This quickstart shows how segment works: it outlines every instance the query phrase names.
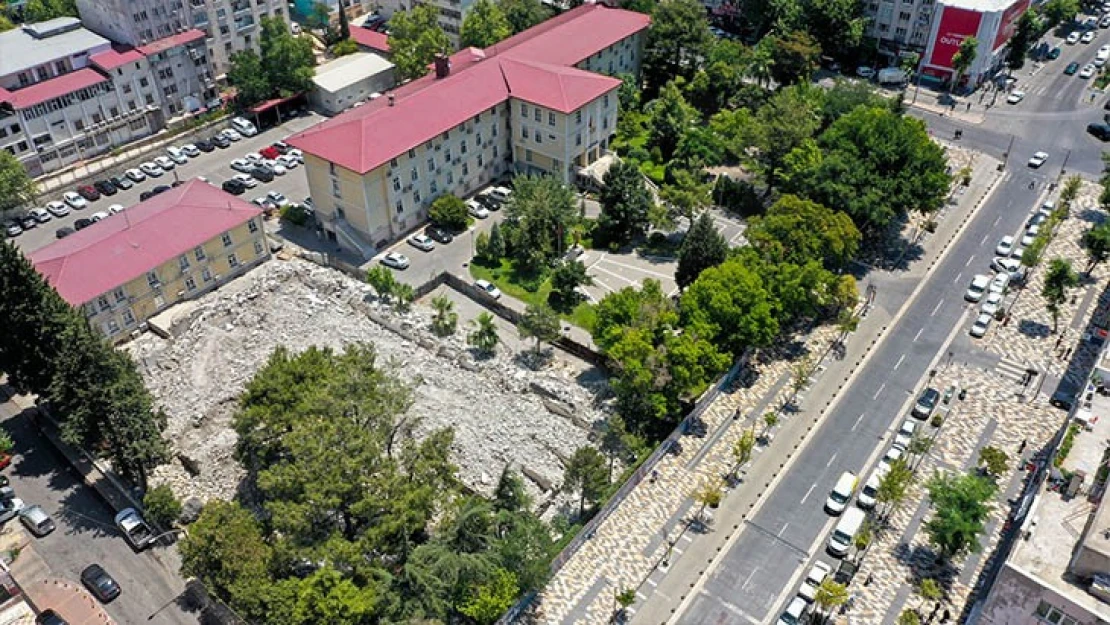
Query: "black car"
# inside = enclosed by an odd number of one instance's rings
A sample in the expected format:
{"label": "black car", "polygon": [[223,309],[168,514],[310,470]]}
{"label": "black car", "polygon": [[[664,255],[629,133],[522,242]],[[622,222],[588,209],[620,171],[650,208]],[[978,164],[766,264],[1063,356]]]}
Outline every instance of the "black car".
{"label": "black car", "polygon": [[473,197],[478,203],[486,208],[490,211],[499,211],[501,206],[500,202],[488,195],[484,194],[480,194]]}
{"label": "black car", "polygon": [[74,228],[77,230],[81,230],[95,223],[90,219],[86,218],[82,218],[74,221]]}
{"label": "black car", "polygon": [[94,183],[94,188],[103,195],[111,196],[116,194],[118,190],[114,184],[106,180],[102,180]]}
{"label": "black car", "polygon": [[267,183],[273,181],[274,177],[273,170],[266,166],[261,165],[255,167],[250,171],[250,175],[261,182]]}
{"label": "black car", "polygon": [[446,230],[438,226],[430,225],[424,231],[426,235],[435,241],[442,244],[450,243],[453,239],[453,235]]}
{"label": "black car", "polygon": [[55,235],[57,239],[61,239],[75,233],[74,229],[70,227],[63,227],[56,230]]}
{"label": "black car", "polygon": [[194,143],[195,147],[199,150],[203,152],[212,152],[215,148],[212,142],[206,139],[200,139]]}
{"label": "black car", "polygon": [[242,195],[246,190],[246,186],[238,180],[234,179],[230,179],[223,182],[221,187],[223,191],[235,195]]}
{"label": "black car", "polygon": [[918,399],[912,410],[912,415],[917,418],[924,419],[930,417],[935,409],[940,398],[940,393],[935,389],[930,387],[925,389]]}
{"label": "black car", "polygon": [[1104,142],[1110,140],[1110,126],[1106,123],[1092,123],[1087,125],[1087,132],[1097,138]]}
{"label": "black car", "polygon": [[[171,190],[172,187],[167,185],[157,185],[152,190],[153,194],[157,195],[165,192]],[[176,186],[180,183],[176,183],[172,186]]]}
{"label": "black car", "polygon": [[141,192],[139,198],[141,202],[149,199],[157,195],[153,191],[149,190]]}
{"label": "black car", "polygon": [[132,188],[134,184],[130,179],[125,176],[112,176],[109,180],[113,186],[121,190],[126,190]]}
{"label": "black car", "polygon": [[92,564],[84,569],[81,574],[81,581],[90,591],[94,595],[103,603],[108,603],[120,595],[121,591],[120,587],[116,581],[98,564]]}
{"label": "black car", "polygon": [[231,141],[222,135],[217,134],[212,137],[209,141],[214,145],[222,149],[229,147],[231,143]]}
{"label": "black car", "polygon": [[37,625],[69,625],[68,621],[64,619],[56,612],[52,609],[47,609],[38,615],[35,621]]}

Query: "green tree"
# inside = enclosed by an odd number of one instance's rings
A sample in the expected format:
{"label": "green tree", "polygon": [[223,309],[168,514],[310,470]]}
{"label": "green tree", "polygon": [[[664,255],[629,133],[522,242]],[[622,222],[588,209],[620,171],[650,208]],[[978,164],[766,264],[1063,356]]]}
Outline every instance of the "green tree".
{"label": "green tree", "polygon": [[147,491],[143,499],[143,505],[145,517],[159,528],[168,529],[174,525],[182,513],[182,506],[175,496],[171,488],[165,484],[161,484]]}
{"label": "green tree", "polygon": [[[59,355],[65,345],[64,333],[73,325],[85,326],[84,315],[75,314],[23,255],[19,249],[9,242],[0,242],[0,291],[5,295],[0,300],[0,319],[3,319],[4,331],[0,333],[0,370],[8,375],[8,384],[18,392],[45,395],[54,377]],[[0,149],[0,162],[7,152]]]}
{"label": "green tree", "polygon": [[15,24],[11,21],[7,15],[0,13],[0,32],[4,32],[15,28]]}
{"label": "green tree", "polygon": [[814,602],[821,614],[822,622],[827,622],[833,610],[847,603],[848,599],[848,591],[846,586],[837,582],[831,577],[826,577],[818,587],[814,598]]}
{"label": "green tree", "polygon": [[328,5],[324,2],[313,2],[310,13],[305,17],[305,25],[312,29],[328,29],[330,22],[330,11]]}
{"label": "green tree", "polygon": [[271,92],[267,97],[275,94],[284,97],[309,91],[313,88],[312,80],[315,75],[315,58],[310,37],[292,35],[286,22],[281,17],[263,17],[260,19],[261,31],[259,37],[259,59]]}
{"label": "green tree", "polygon": [[571,308],[580,301],[581,297],[577,289],[582,286],[593,284],[593,279],[587,272],[585,265],[580,260],[569,260],[561,262],[552,270],[550,278],[552,290],[549,296],[553,304],[564,309]]}
{"label": "green tree", "polygon": [[1037,37],[1037,29],[1036,18],[1033,12],[1027,10],[1020,17],[1013,35],[1008,43],[1006,58],[1006,64],[1011,74],[1015,71],[1021,69],[1025,63],[1025,59],[1028,54],[1032,44]]}
{"label": "green tree", "polygon": [[5,150],[0,150],[0,212],[32,205],[35,197],[35,183],[27,174],[22,164],[16,159],[12,153]]}
{"label": "green tree", "polygon": [[614,464],[618,458],[624,458],[629,454],[630,448],[629,442],[630,435],[626,427],[624,419],[618,414],[612,414],[605,421],[605,426],[600,445],[601,449],[608,457],[607,481],[611,481]]}
{"label": "green tree", "polygon": [[978,40],[976,37],[967,37],[960,42],[958,50],[952,57],[951,64],[954,74],[953,79],[950,85],[953,88],[959,84],[964,74],[973,64],[977,56]]}
{"label": "green tree", "polygon": [[1088,262],[1086,273],[1093,271],[1094,267],[1110,258],[1110,222],[1104,222],[1090,228],[1083,236],[1083,244],[1087,252]]}
{"label": "green tree", "polygon": [[1046,307],[1053,317],[1053,334],[1057,331],[1058,323],[1061,307],[1068,300],[1068,290],[1079,284],[1079,278],[1068,260],[1057,258],[1050,261],[1045,277],[1041,293],[1046,302]]}
{"label": "green tree", "polygon": [[1009,457],[1005,452],[998,448],[991,446],[986,446],[981,449],[979,453],[979,466],[983,467],[987,474],[996,479],[1000,477],[1006,472],[1008,467]]}
{"label": "green tree", "polygon": [[806,85],[797,85],[779,90],[767,104],[760,108],[750,129],[738,137],[740,144],[734,151],[744,153],[747,145],[752,145],[758,149],[755,163],[767,186],[767,194],[776,187],[787,156],[814,136],[820,126],[821,120],[814,89]]}
{"label": "green tree", "polygon": [[699,173],[693,172],[683,169],[670,169],[669,173],[672,179],[661,188],[660,196],[666,206],[668,211],[665,218],[658,217],[654,220],[658,225],[660,221],[668,221],[673,222],[676,217],[684,217],[687,221],[693,223],[696,214],[708,205],[711,199],[710,195],[711,189],[710,185],[703,181]]}
{"label": "green tree", "polygon": [[203,581],[207,587],[224,601],[250,616],[263,614],[264,598],[269,581],[268,569],[272,555],[271,547],[266,543],[259,525],[250,512],[235,503],[229,503],[216,499],[208,503],[179,545],[183,574]]}
{"label": "green tree", "polygon": [[515,602],[519,589],[516,577],[513,573],[504,569],[498,568],[494,574],[494,579],[489,583],[477,586],[472,595],[460,609],[462,614],[472,619],[480,625],[489,625],[496,622]]}
{"label": "green tree", "polygon": [[0,432],[0,454],[13,454],[15,445],[13,440],[7,432]]}
{"label": "green tree", "polygon": [[807,8],[810,18],[806,26],[808,32],[816,41],[823,53],[830,56],[841,57],[853,53],[862,41],[866,23],[861,4],[852,0],[812,0]]}
{"label": "green tree", "polygon": [[779,325],[773,311],[769,293],[760,275],[740,258],[726,260],[722,265],[706,268],[685,291],[679,304],[684,325],[704,328],[706,339],[737,358],[748,347],[766,347],[779,332]]}
{"label": "green tree", "polygon": [[483,312],[473,321],[474,329],[467,337],[468,344],[475,348],[480,354],[489,355],[493,353],[500,340],[495,322],[493,316],[487,312]]}
{"label": "green tree", "polygon": [[1050,27],[1057,25],[1063,22],[1068,22],[1072,21],[1080,10],[1080,0],[1049,0],[1041,7],[1041,13],[1047,18]]}
{"label": "green tree", "polygon": [[572,190],[555,177],[517,176],[514,180],[514,192],[505,206],[508,240],[508,247],[518,263],[518,268],[528,271],[541,271],[565,251],[565,243],[568,232],[578,218],[577,202]]}
{"label": "green tree", "polygon": [[918,586],[917,591],[924,601],[929,601],[938,602],[943,598],[944,594],[943,590],[939,583],[934,579],[930,578],[922,579]]}
{"label": "green tree", "polygon": [[606,239],[623,244],[644,235],[649,224],[649,214],[652,208],[652,197],[638,168],[627,161],[619,161],[609,169],[604,178],[604,184],[599,195],[601,210],[598,225],[605,234]]}
{"label": "green tree", "polygon": [[694,492],[693,499],[702,506],[699,512],[696,516],[699,519],[703,518],[703,514],[706,507],[714,508],[718,507],[723,498],[723,492],[720,483],[714,479],[704,484]]}
{"label": "green tree", "polygon": [[757,217],[752,220],[745,235],[754,247],[768,260],[783,260],[798,264],[804,264],[812,260],[818,260],[829,270],[841,270],[854,258],[859,248],[861,236],[851,219],[844,213],[833,211],[819,204],[791,195],[784,195],[773,204],[762,218]]}
{"label": "green tree", "polygon": [[[664,161],[670,160],[678,146],[680,139],[698,120],[698,111],[688,104],[683,96],[678,82],[670,81],[661,90],[658,98],[647,105],[649,137],[648,142],[651,147],[660,149]],[[668,0],[683,2],[687,0]]]}
{"label": "green tree", "polygon": [[59,17],[78,17],[78,13],[75,0],[28,0],[23,9],[23,19],[28,23],[47,21]]}
{"label": "green tree", "polygon": [[370,285],[381,300],[386,303],[390,303],[397,291],[398,283],[392,271],[386,267],[381,265],[375,265],[367,271],[366,281]]}
{"label": "green tree", "polygon": [[950,560],[971,550],[976,551],[981,547],[977,539],[990,512],[990,502],[998,488],[991,480],[974,474],[957,475],[937,473],[929,482],[927,486],[934,513],[932,517],[925,525],[925,531],[931,543],[937,548],[942,559]]}
{"label": "green tree", "polygon": [[775,81],[782,85],[790,85],[808,82],[816,69],[821,55],[821,48],[817,41],[806,32],[799,30],[780,35],[774,35],[772,40],[774,47],[774,64],[771,68],[771,74]]}
{"label": "green tree", "polygon": [[689,229],[679,249],[675,279],[680,288],[685,289],[691,285],[705,269],[719,265],[726,260],[728,253],[728,246],[712,218],[707,212],[703,212]]}
{"label": "green tree", "polygon": [[755,79],[758,86],[763,87],[770,85],[774,69],[776,49],[775,40],[770,37],[763,37],[754,47],[746,60],[744,73],[749,77]]}
{"label": "green tree", "polygon": [[587,502],[591,505],[596,504],[608,486],[608,474],[607,463],[604,456],[595,448],[586,446],[577,449],[567,463],[564,474],[563,493],[579,493],[579,518],[583,515]]}
{"label": "green tree", "polygon": [[513,34],[521,32],[546,20],[550,15],[550,11],[538,0],[497,0],[498,5],[511,28]]}
{"label": "green tree", "polygon": [[429,219],[434,223],[442,227],[455,232],[462,232],[467,228],[468,222],[467,208],[464,201],[459,197],[449,194],[441,196],[434,201],[429,210]]}
{"label": "green tree", "polygon": [[880,478],[876,494],[876,500],[885,505],[887,514],[894,507],[903,502],[914,479],[914,473],[904,458],[900,457],[890,464],[889,468]]}
{"label": "green tree", "polygon": [[344,39],[331,46],[331,52],[334,56],[339,57],[350,55],[359,51],[358,45],[353,39]]}
{"label": "green tree", "polygon": [[230,60],[230,67],[227,74],[228,83],[236,87],[238,100],[246,106],[264,101],[272,95],[273,89],[263,68],[261,58],[252,48],[232,53]]}
{"label": "green tree", "polygon": [[695,0],[660,0],[652,13],[652,27],[648,33],[648,40],[644,50],[643,73],[645,81],[653,91],[676,77],[692,78],[700,59],[704,58],[713,41],[713,36],[710,32],[704,6]]}
{"label": "green tree", "polygon": [[458,315],[454,310],[454,303],[444,295],[439,295],[431,300],[432,307],[434,311],[432,322],[432,329],[435,334],[442,337],[451,335],[455,333],[457,327]]}
{"label": "green tree", "polygon": [[490,230],[487,253],[491,261],[498,262],[506,255],[506,247],[503,235],[499,224],[494,224]]}
{"label": "green tree", "polygon": [[391,52],[391,60],[395,65],[399,81],[414,79],[425,75],[437,54],[448,54],[451,50],[450,40],[438,23],[438,13],[435,7],[428,5],[418,5],[407,11],[396,11],[390,21],[390,32],[389,41]]}
{"label": "green tree", "polygon": [[500,6],[491,0],[477,0],[466,13],[459,32],[461,47],[471,46],[481,48],[488,47],[508,37],[512,34],[511,26]]}
{"label": "green tree", "polygon": [[519,475],[507,465],[503,470],[496,488],[493,505],[497,511],[515,513],[527,510],[531,504],[531,500]]}
{"label": "green tree", "polygon": [[394,302],[394,309],[399,312],[408,312],[415,297],[415,293],[414,288],[410,284],[398,282],[393,290]]}
{"label": "green tree", "polygon": [[900,613],[896,621],[897,625],[920,625],[921,623],[920,617],[917,612],[911,609],[907,608]]}
{"label": "green tree", "polygon": [[330,566],[325,565],[315,571],[304,580],[284,580],[291,587],[295,587],[296,595],[292,602],[291,614],[283,615],[287,622],[312,623],[330,623],[338,625],[358,625],[371,619],[376,613],[379,599],[377,589],[372,586],[360,587]]}
{"label": "green tree", "polygon": [[521,339],[535,338],[535,353],[539,354],[542,343],[554,341],[561,336],[561,323],[557,313],[548,306],[529,304],[517,325]]}
{"label": "green tree", "polygon": [[745,429],[732,447],[732,456],[738,469],[751,460],[752,454],[756,439],[755,434],[754,429]]}

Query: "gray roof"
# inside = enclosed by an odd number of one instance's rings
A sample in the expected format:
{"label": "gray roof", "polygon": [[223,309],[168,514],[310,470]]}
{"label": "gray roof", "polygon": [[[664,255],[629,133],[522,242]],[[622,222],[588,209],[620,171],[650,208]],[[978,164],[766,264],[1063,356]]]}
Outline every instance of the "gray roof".
{"label": "gray roof", "polygon": [[78,54],[96,48],[111,45],[109,40],[79,26],[80,22],[75,18],[63,17],[43,22],[26,25],[0,33],[0,77],[11,75],[34,67]]}
{"label": "gray roof", "polygon": [[345,87],[393,68],[393,64],[376,54],[364,52],[357,52],[334,60],[318,67],[313,79],[318,88],[330,92],[335,92]]}

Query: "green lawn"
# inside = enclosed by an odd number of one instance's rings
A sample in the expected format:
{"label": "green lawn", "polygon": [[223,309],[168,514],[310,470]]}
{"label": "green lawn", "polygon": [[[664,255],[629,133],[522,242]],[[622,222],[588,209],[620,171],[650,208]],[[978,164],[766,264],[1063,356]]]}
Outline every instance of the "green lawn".
{"label": "green lawn", "polygon": [[[476,279],[484,279],[496,285],[502,292],[527,304],[547,304],[552,287],[549,279],[544,279],[537,284],[530,276],[522,275],[517,272],[512,260],[503,259],[498,267],[490,267],[475,261],[470,263],[470,273]],[[577,305],[569,314],[560,312],[561,317],[573,324],[588,331],[592,328],[595,317],[595,311],[589,303],[584,302]]]}

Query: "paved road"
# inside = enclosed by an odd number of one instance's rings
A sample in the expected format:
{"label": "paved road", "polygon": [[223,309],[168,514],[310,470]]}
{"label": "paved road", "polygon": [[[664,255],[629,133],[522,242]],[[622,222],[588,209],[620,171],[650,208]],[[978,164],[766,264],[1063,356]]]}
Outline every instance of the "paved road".
{"label": "paved road", "polygon": [[[765,622],[780,608],[783,597],[792,594],[791,580],[814,553],[829,562],[823,543],[834,520],[823,511],[823,500],[842,471],[849,470],[865,476],[865,460],[885,444],[882,440],[894,423],[905,417],[899,408],[911,398],[930,363],[966,309],[962,296],[971,275],[986,270],[997,237],[1019,230],[1036,200],[1020,180],[1033,174],[1021,170],[1016,181],[1010,174],[976,215],[945,258],[925,282],[922,290],[834,409],[812,435],[812,444],[805,448],[730,549],[728,555],[678,622],[691,623],[737,622],[737,616],[746,616],[750,622]],[[910,280],[895,278],[875,282],[879,290],[878,304],[894,311],[906,301],[917,284]]]}
{"label": "paved road", "polygon": [[30,538],[36,551],[50,569],[50,576],[79,583],[81,569],[92,563],[99,563],[121,584],[122,595],[105,608],[120,625],[148,622],[148,617],[162,609],[150,622],[168,624],[195,624],[198,618],[181,610],[173,600],[184,590],[184,582],[175,570],[170,570],[161,560],[174,561],[162,548],[136,553],[126,544],[113,525],[114,512],[93,490],[82,483],[57,451],[11,401],[0,404],[0,427],[12,436],[18,453],[7,473],[17,494],[29,504],[39,504],[54,518],[59,528],[44,538]]}

